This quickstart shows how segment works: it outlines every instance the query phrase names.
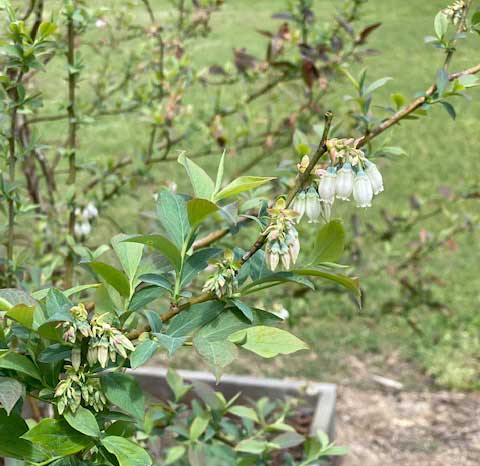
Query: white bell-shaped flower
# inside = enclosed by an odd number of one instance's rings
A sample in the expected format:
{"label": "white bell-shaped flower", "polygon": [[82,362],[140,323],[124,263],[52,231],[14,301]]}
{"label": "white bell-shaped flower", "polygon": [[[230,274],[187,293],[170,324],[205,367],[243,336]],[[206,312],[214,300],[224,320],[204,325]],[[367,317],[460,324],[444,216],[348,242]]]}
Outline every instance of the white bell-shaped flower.
{"label": "white bell-shaped flower", "polygon": [[84,210],[84,215],[87,215],[87,218],[90,219],[96,218],[98,215],[98,210],[95,205],[91,202],[90,201]]}
{"label": "white bell-shaped flower", "polygon": [[367,160],[365,172],[370,180],[372,186],[373,194],[376,195],[384,191],[383,180],[382,176],[380,172],[375,164]]}
{"label": "white bell-shaped flower", "polygon": [[321,213],[322,219],[323,219],[325,223],[329,223],[331,219],[331,216],[332,204],[326,203],[321,203],[322,212]]}
{"label": "white bell-shaped flower", "polygon": [[336,197],[342,200],[349,201],[350,196],[352,193],[353,189],[354,173],[351,164],[347,162],[337,172],[335,188],[336,192]]}
{"label": "white bell-shaped flower", "polygon": [[332,204],[334,201],[335,195],[336,175],[336,171],[334,167],[330,166],[325,173],[321,176],[318,189],[318,193],[321,201]]}
{"label": "white bell-shaped flower", "polygon": [[316,190],[312,187],[310,187],[306,194],[305,211],[310,223],[317,223],[321,213],[321,209],[320,200],[319,196]]}
{"label": "white bell-shaped flower", "polygon": [[373,196],[373,191],[371,183],[368,177],[363,169],[359,169],[354,179],[353,192],[353,196],[357,204],[357,207],[363,208],[370,207]]}
{"label": "white bell-shaped flower", "polygon": [[298,224],[300,222],[302,218],[305,213],[306,207],[306,195],[305,191],[301,190],[296,196],[292,204],[292,210],[298,213],[298,215],[295,220]]}

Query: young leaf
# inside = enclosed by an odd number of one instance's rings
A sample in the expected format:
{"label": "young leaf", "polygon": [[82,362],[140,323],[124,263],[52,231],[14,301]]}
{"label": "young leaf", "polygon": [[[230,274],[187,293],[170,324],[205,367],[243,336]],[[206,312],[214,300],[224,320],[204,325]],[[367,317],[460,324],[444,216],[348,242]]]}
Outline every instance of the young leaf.
{"label": "young leaf", "polygon": [[209,176],[202,168],[186,157],[182,152],[178,158],[179,163],[184,166],[190,179],[192,185],[194,189],[195,195],[196,197],[206,199],[211,199],[213,195],[215,188],[213,180]]}
{"label": "young leaf", "polygon": [[445,68],[441,68],[437,73],[436,79],[436,83],[437,89],[439,96],[442,96],[446,90],[450,82],[449,80],[448,73]]}
{"label": "young leaf", "polygon": [[135,292],[131,299],[129,304],[128,309],[132,311],[137,311],[144,308],[148,304],[157,299],[165,294],[165,290],[157,286],[149,286],[139,290]]}
{"label": "young leaf", "polygon": [[134,236],[124,240],[126,242],[138,243],[146,245],[158,251],[166,257],[169,262],[173,265],[176,270],[179,270],[181,266],[181,256],[180,252],[173,242],[172,242],[163,236],[158,234],[153,234],[149,235],[144,235]]}
{"label": "young leaf", "polygon": [[63,420],[47,419],[43,419],[22,436],[22,438],[38,445],[41,447],[63,456],[72,455],[86,448],[93,443],[91,438],[73,429]]}
{"label": "young leaf", "polygon": [[233,414],[240,417],[245,418],[252,420],[257,423],[260,422],[257,413],[253,409],[246,406],[239,405],[235,405],[231,407],[230,407],[228,411]]}
{"label": "young leaf", "polygon": [[230,183],[224,188],[215,195],[214,199],[217,201],[236,195],[243,192],[251,190],[260,186],[267,183],[276,177],[263,177],[247,176],[243,176],[234,180]]}
{"label": "young leaf", "polygon": [[120,466],[151,466],[152,461],[148,453],[138,445],[127,439],[117,436],[107,436],[102,441],[103,446],[112,454],[117,458]]}
{"label": "young leaf", "polygon": [[187,202],[187,210],[188,214],[189,222],[192,228],[194,228],[201,224],[203,220],[214,212],[218,211],[218,207],[212,202],[205,199],[195,198]]}
{"label": "young leaf", "polygon": [[253,322],[253,316],[252,309],[246,304],[240,300],[233,297],[230,301],[235,305],[250,322]]}
{"label": "young leaf", "polygon": [[112,245],[129,280],[132,284],[134,279],[142,258],[143,250],[143,245],[125,241],[128,238],[127,235],[120,234],[115,236],[112,240]]}
{"label": "young leaf", "polygon": [[220,190],[223,179],[224,173],[225,157],[226,151],[224,150],[220,159],[217,172],[215,184],[214,193],[215,194]]}
{"label": "young leaf", "polygon": [[434,28],[436,36],[440,39],[443,39],[448,29],[448,19],[443,12],[440,11],[436,16],[434,20]]}
{"label": "young leaf", "polygon": [[184,384],[182,378],[173,370],[169,368],[167,372],[166,379],[169,386],[173,393],[176,402],[180,401],[191,389],[193,385]]}
{"label": "young leaf", "polygon": [[188,219],[188,215],[185,200],[180,196],[165,190],[158,193],[157,206],[157,215],[169,238],[181,251],[183,243],[190,231],[190,225]]}
{"label": "young leaf", "polygon": [[188,256],[183,265],[182,273],[181,286],[184,287],[190,283],[198,274],[206,268],[208,264],[208,260],[218,256],[222,251],[221,249],[217,248],[205,248],[194,252],[191,256]]}
{"label": "young leaf", "polygon": [[337,220],[333,220],[328,223],[318,230],[312,255],[313,257],[312,263],[327,262],[335,262],[340,259],[343,253],[345,244],[345,231],[341,222]]}
{"label": "young leaf", "polygon": [[154,285],[160,287],[173,294],[173,286],[169,281],[166,275],[151,273],[145,274],[140,276],[139,278],[142,282]]}
{"label": "young leaf", "polygon": [[16,321],[28,329],[32,331],[33,326],[35,307],[29,306],[25,304],[18,304],[9,310],[8,310],[6,314],[8,317]]}
{"label": "young leaf", "polygon": [[145,402],[143,392],[137,380],[133,377],[129,375],[118,373],[109,373],[101,375],[101,379],[102,387],[106,397],[110,402],[122,410],[138,419],[143,419]]}
{"label": "young leaf", "polygon": [[88,264],[96,274],[100,276],[104,281],[115,289],[121,296],[125,297],[129,297],[130,293],[130,285],[129,281],[125,275],[121,271],[110,265],[105,263],[99,262],[89,262]]}
{"label": "young leaf", "polygon": [[74,414],[68,411],[64,413],[64,417],[67,422],[72,428],[81,433],[88,436],[96,438],[100,438],[100,430],[96,419],[94,415],[87,409],[81,406],[79,406]]}
{"label": "young leaf", "polygon": [[200,436],[204,433],[209,423],[209,417],[205,414],[200,416],[196,416],[192,423],[190,427],[189,434],[190,440],[194,442],[198,440]]}
{"label": "young leaf", "polygon": [[228,337],[229,340],[242,346],[243,348],[253,352],[265,358],[271,358],[281,354],[289,354],[309,347],[299,338],[288,332],[274,327],[260,326],[255,326],[234,333]]}
{"label": "young leaf", "polygon": [[384,77],[375,81],[366,88],[364,92],[364,95],[368,95],[372,93],[379,88],[384,86],[387,82],[393,79],[392,77]]}
{"label": "young leaf", "polygon": [[454,120],[456,119],[456,112],[454,108],[449,102],[445,101],[440,101],[440,103],[445,109],[451,118]]}
{"label": "young leaf", "polygon": [[188,336],[177,337],[173,337],[163,333],[154,333],[160,343],[167,351],[169,356],[172,356],[178,349],[182,347],[184,343],[188,340]]}

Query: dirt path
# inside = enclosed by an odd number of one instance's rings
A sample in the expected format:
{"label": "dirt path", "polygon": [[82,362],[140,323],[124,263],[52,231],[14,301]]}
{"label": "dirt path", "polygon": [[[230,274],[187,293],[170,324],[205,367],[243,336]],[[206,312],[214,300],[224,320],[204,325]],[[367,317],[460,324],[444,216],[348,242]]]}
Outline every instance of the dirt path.
{"label": "dirt path", "polygon": [[364,390],[347,386],[339,386],[337,416],[337,442],[350,448],[350,454],[341,461],[342,466],[480,466],[480,393],[430,392],[395,392],[385,389]]}

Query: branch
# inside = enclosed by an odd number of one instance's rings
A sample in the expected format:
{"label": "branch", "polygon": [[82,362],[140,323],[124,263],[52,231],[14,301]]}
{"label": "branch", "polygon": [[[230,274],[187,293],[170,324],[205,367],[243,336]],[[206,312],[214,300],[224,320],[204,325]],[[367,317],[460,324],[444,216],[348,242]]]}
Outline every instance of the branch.
{"label": "branch", "polygon": [[[357,147],[361,147],[374,138],[392,126],[398,123],[403,119],[408,116],[419,108],[425,103],[426,103],[428,98],[434,94],[437,89],[436,84],[432,84],[427,90],[423,96],[417,98],[394,114],[394,115],[384,121],[370,132],[367,136],[360,137]],[[460,72],[454,73],[448,76],[449,81],[452,81],[460,77],[468,75],[472,75],[480,72],[480,63],[478,65]]]}

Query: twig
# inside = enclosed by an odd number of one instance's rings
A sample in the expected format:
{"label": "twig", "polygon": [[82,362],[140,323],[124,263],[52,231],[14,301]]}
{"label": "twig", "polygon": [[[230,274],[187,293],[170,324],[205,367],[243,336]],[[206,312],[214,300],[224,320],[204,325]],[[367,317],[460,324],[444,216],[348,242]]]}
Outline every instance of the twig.
{"label": "twig", "polygon": [[[67,51],[68,71],[68,93],[69,99],[67,111],[68,113],[68,137],[67,146],[69,150],[69,154],[68,158],[69,164],[69,169],[68,184],[70,188],[75,190],[76,174],[76,146],[77,124],[75,107],[76,95],[76,80],[77,70],[74,71],[75,63],[75,28],[72,15],[69,15],[67,25],[67,39],[68,47]],[[65,288],[70,288],[73,282],[74,268],[74,258],[73,251],[69,251],[66,262]],[[69,212],[68,227],[68,234],[74,238],[75,216],[75,191],[73,191]],[[75,9],[75,0],[74,0],[73,5]]]}

